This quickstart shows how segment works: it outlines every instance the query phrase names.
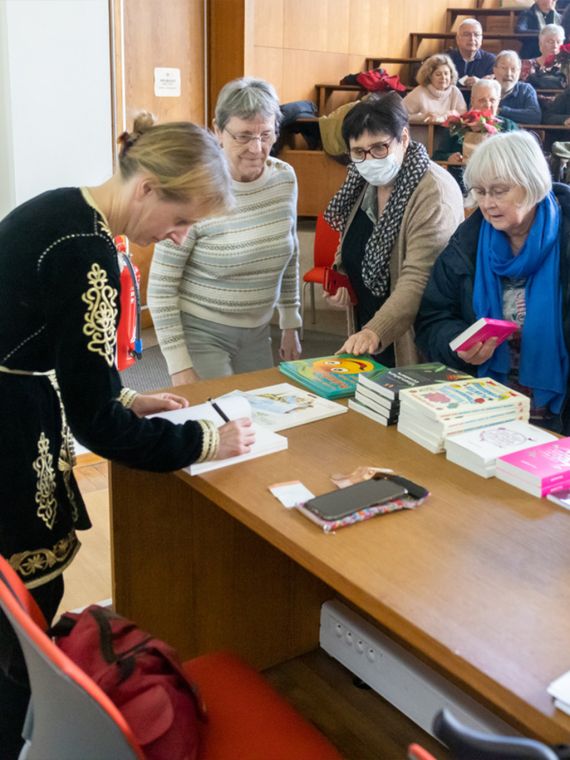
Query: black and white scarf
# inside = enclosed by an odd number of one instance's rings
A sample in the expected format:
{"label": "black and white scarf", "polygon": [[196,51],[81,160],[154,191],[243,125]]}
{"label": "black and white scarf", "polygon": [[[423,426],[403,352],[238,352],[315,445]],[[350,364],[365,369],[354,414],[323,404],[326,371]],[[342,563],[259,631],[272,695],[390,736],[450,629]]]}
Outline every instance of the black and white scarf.
{"label": "black and white scarf", "polygon": [[[376,223],[366,245],[362,263],[362,275],[364,284],[376,296],[383,297],[388,294],[390,278],[389,268],[391,252],[399,232],[406,206],[412,194],[428,169],[430,161],[427,151],[421,143],[410,141],[386,207]],[[329,203],[324,216],[331,227],[342,234],[352,211],[361,194],[366,182],[359,173],[355,165],[350,164],[345,182]]]}

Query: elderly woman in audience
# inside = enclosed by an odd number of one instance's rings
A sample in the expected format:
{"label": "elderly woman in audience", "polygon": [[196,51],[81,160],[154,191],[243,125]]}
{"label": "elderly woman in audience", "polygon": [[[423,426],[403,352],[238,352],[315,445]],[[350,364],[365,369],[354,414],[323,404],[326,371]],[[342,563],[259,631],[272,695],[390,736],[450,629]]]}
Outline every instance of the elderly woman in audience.
{"label": "elderly woman in audience", "polygon": [[269,156],[278,128],[280,111],[278,98],[272,85],[260,79],[244,78],[231,81],[222,88],[215,107],[215,133],[229,165],[236,205],[229,214],[201,221],[193,225],[180,245],[169,241],[156,246],[150,274],[148,297],[159,342],[174,385],[273,366],[270,331],[270,322],[276,305],[279,311],[282,334],[280,352],[282,359],[297,359],[301,352],[297,329],[301,323],[299,308],[298,244],[296,229],[297,182],[293,169],[281,160]]}
{"label": "elderly woman in audience", "polygon": [[467,110],[464,98],[460,90],[455,86],[457,81],[457,70],[448,55],[438,54],[425,59],[416,76],[419,86],[405,96],[403,102],[408,112],[410,123],[427,123],[444,121],[449,115],[459,115]]}
{"label": "elderly woman in audience", "polygon": [[[490,376],[530,396],[532,421],[568,435],[570,427],[567,399],[569,371],[570,315],[570,187],[552,182],[548,166],[540,147],[533,135],[522,130],[492,137],[476,149],[465,172],[465,180],[478,209],[462,223],[435,264],[423,297],[416,324],[417,345],[426,357],[483,376]],[[448,343],[482,316],[516,321],[520,328],[507,343],[497,346],[495,337],[478,343],[468,350],[453,352]]]}
{"label": "elderly woman in audience", "polygon": [[558,54],[565,38],[565,32],[563,26],[556,24],[548,24],[541,29],[538,39],[538,44],[540,51],[540,55],[532,59],[526,59],[522,60],[520,79],[527,82],[536,88],[541,89],[559,88],[565,86],[565,77],[558,63],[551,63],[552,57]]}
{"label": "elderly woman in audience", "polygon": [[[500,131],[511,131],[519,128],[515,122],[507,118],[497,116],[501,93],[500,85],[496,80],[488,79],[481,79],[473,86],[471,96],[471,110],[488,111],[498,119]],[[440,142],[438,149],[434,152],[433,159],[439,161],[443,161],[460,166],[465,165],[465,158],[463,154],[463,137],[457,134],[453,135],[448,131]],[[462,186],[462,174],[454,175]]]}
{"label": "elderly woman in audience", "polygon": [[497,55],[493,71],[495,78],[501,86],[501,98],[499,106],[499,115],[519,123],[528,124],[539,124],[542,116],[535,89],[528,83],[519,81],[521,69],[521,62],[516,52],[512,50],[504,50]]}
{"label": "elderly woman in audience", "polygon": [[[325,216],[331,226],[341,232],[341,241],[335,265],[347,275],[358,300],[355,310],[356,328],[339,350],[357,354],[373,354],[383,363],[390,366],[414,363],[417,358],[412,327],[423,291],[434,261],[463,217],[463,204],[459,189],[448,173],[430,160],[424,146],[410,139],[407,113],[398,94],[390,94],[378,100],[359,103],[347,115],[343,124],[343,134],[351,161],[345,182],[329,204]],[[341,288],[327,300],[334,306],[349,307],[350,301],[347,289]]]}
{"label": "elderly woman in audience", "polygon": [[492,71],[495,58],[494,54],[481,49],[483,38],[482,26],[479,21],[473,18],[464,20],[459,26],[456,33],[457,49],[450,49],[447,53],[456,67],[459,83],[463,86],[471,88],[479,78],[492,76]]}
{"label": "elderly woman in audience", "polygon": [[523,41],[520,53],[520,57],[524,59],[530,59],[535,58],[540,55],[540,51],[538,43],[538,34],[543,27],[552,24],[560,24],[561,20],[560,14],[555,10],[556,0],[537,0],[529,9],[521,11],[518,17],[515,29],[516,32],[536,32],[537,36]]}

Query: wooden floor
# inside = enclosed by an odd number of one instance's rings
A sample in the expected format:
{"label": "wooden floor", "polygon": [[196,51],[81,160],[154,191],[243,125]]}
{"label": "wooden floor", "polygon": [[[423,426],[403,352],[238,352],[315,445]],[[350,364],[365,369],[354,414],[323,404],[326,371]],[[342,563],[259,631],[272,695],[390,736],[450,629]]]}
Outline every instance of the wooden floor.
{"label": "wooden floor", "polygon": [[[270,669],[265,674],[274,686],[332,741],[347,760],[404,760],[409,743],[417,742],[433,753],[437,760],[445,760],[450,756],[438,743],[370,689],[362,689],[355,685],[351,673],[321,650],[317,650]],[[60,611],[72,609],[111,598],[111,567],[110,554],[108,480],[106,463],[88,455],[81,459],[75,473],[93,523],[93,529],[80,534],[82,548],[65,575],[65,592]]]}

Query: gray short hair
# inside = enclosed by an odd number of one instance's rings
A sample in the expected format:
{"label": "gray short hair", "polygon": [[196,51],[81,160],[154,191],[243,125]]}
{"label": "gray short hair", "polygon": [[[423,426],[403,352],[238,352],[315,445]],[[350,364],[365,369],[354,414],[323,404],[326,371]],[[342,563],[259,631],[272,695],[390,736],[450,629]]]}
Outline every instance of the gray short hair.
{"label": "gray short hair", "polygon": [[473,99],[473,93],[481,89],[489,89],[493,90],[498,98],[500,98],[502,93],[500,83],[495,79],[489,79],[481,78],[475,82],[471,89],[471,99]]}
{"label": "gray short hair", "polygon": [[497,55],[493,66],[497,66],[501,59],[513,59],[516,63],[519,69],[521,68],[521,60],[517,52],[513,50],[508,49],[500,51]]}
{"label": "gray short hair", "polygon": [[279,125],[281,114],[278,96],[273,85],[264,80],[251,77],[243,77],[228,82],[219,93],[215,109],[215,121],[218,129],[223,130],[230,118],[235,117],[247,120],[259,116],[275,118],[275,128],[277,129]]}
{"label": "gray short hair", "polygon": [[467,188],[489,185],[494,182],[499,182],[520,187],[524,190],[525,205],[531,208],[544,199],[552,187],[552,180],[548,165],[537,140],[531,133],[523,130],[495,134],[483,142],[475,149],[465,170],[464,181]]}
{"label": "gray short hair", "polygon": [[553,23],[551,24],[546,24],[540,31],[538,36],[541,38],[548,34],[556,34],[561,40],[563,43],[565,39],[565,32],[564,27],[558,24]]}
{"label": "gray short hair", "polygon": [[458,34],[462,27],[467,26],[478,26],[481,30],[482,32],[482,25],[478,19],[474,18],[467,18],[462,21],[459,25],[457,29]]}

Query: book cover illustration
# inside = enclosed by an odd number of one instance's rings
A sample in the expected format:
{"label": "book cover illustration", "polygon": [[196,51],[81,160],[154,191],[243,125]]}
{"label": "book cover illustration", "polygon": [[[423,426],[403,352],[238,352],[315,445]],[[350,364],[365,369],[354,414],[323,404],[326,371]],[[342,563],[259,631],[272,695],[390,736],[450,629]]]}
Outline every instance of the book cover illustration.
{"label": "book cover illustration", "polygon": [[537,427],[521,421],[515,421],[479,429],[466,433],[457,434],[446,440],[446,447],[450,446],[464,451],[466,456],[477,456],[484,462],[494,462],[497,457],[516,452],[547,442],[556,440],[555,436]]}
{"label": "book cover illustration", "polygon": [[502,469],[530,482],[545,485],[570,480],[570,438],[566,437],[545,443],[499,457],[497,461],[497,472]]}
{"label": "book cover illustration", "polygon": [[461,371],[446,366],[440,363],[426,363],[390,369],[382,373],[375,373],[362,377],[362,385],[376,391],[380,394],[392,399],[397,398],[400,390],[425,385],[443,382],[451,382],[473,377]]}
{"label": "book cover illustration", "polygon": [[450,348],[455,351],[466,351],[479,342],[483,342],[492,338],[497,338],[497,346],[505,341],[515,331],[520,328],[516,323],[511,321],[487,318],[481,318],[461,333],[453,340],[449,344]]}
{"label": "book cover illustration", "polygon": [[529,398],[518,392],[490,378],[473,378],[452,383],[436,384],[401,390],[401,402],[430,416],[442,419],[460,412],[465,413],[479,413],[496,406],[518,405],[523,409],[528,409],[530,404]]}
{"label": "book cover illustration", "polygon": [[337,355],[283,362],[279,366],[279,370],[287,376],[305,386],[318,395],[328,399],[353,396],[360,376],[374,372],[385,371],[386,367],[368,356],[355,356],[348,354]]}
{"label": "book cover illustration", "polygon": [[253,421],[257,424],[275,431],[283,430],[347,412],[347,407],[319,396],[309,391],[299,388],[288,383],[283,383],[248,391],[235,391],[221,398],[242,396],[247,399],[251,407]]}

